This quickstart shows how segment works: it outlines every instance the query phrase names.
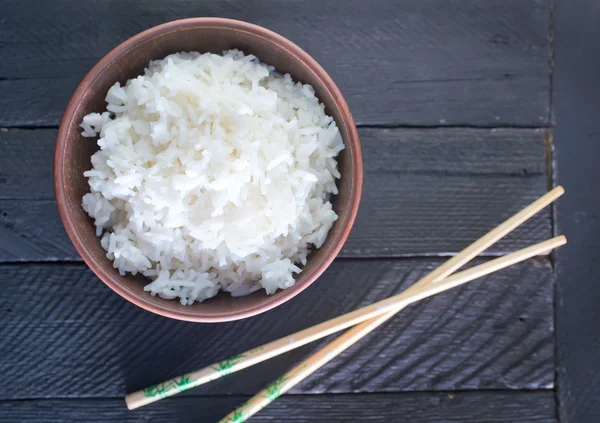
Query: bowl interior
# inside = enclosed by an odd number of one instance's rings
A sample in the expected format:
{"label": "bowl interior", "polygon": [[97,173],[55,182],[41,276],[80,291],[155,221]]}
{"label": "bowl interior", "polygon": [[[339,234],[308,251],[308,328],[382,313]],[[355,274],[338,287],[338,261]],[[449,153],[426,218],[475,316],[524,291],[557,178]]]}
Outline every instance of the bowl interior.
{"label": "bowl interior", "polygon": [[[220,22],[192,20],[156,31],[151,30],[134,37],[114,50],[95,67],[81,84],[70,103],[61,126],[57,148],[56,174],[57,196],[62,217],[70,237],[86,262],[101,279],[121,295],[140,306],[156,313],[179,319],[197,321],[227,321],[250,316],[271,308],[299,293],[317,278],[333,260],[347,236],[354,219],[360,195],[361,168],[360,151],[352,117],[343,99],[331,81],[320,67],[292,43],[261,28],[232,21]],[[346,148],[337,159],[342,177],[338,182],[339,193],[333,200],[334,209],[339,216],[322,248],[311,254],[307,264],[298,276],[293,287],[269,296],[261,290],[245,297],[233,298],[228,294],[221,293],[211,300],[184,307],[176,300],[165,300],[142,291],[148,280],[140,276],[120,276],[106,256],[95,233],[93,222],[81,207],[81,198],[90,190],[83,172],[91,168],[90,156],[99,148],[92,139],[81,137],[79,123],[87,113],[105,111],[105,96],[109,88],[117,81],[122,84],[142,73],[150,60],[159,59],[176,52],[191,51],[219,53],[232,47],[255,55],[263,61],[274,66],[281,72],[290,73],[294,80],[310,84],[315,88],[318,97],[326,106],[327,113],[334,117],[340,129]]]}

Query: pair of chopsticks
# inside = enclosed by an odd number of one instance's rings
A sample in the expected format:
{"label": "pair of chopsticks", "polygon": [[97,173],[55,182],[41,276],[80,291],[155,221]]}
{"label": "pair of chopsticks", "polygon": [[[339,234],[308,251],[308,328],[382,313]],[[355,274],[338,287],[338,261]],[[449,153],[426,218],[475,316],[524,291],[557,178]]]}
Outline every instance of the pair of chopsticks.
{"label": "pair of chopsticks", "polygon": [[129,409],[134,409],[214,380],[322,338],[339,331],[355,326],[288,372],[224,418],[218,423],[235,422],[240,423],[256,413],[278,397],[395,315],[410,304],[538,255],[543,255],[566,243],[565,236],[559,236],[457,273],[450,275],[554,201],[565,192],[561,186],[555,188],[441,265],[402,293],[360,309],[346,314],[201,369],[153,386],[126,396],[125,401]]}

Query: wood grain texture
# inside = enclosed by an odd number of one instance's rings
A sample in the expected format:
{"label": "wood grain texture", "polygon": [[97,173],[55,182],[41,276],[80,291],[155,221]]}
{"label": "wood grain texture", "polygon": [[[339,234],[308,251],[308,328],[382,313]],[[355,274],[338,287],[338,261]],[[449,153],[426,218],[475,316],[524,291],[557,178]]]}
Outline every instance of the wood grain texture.
{"label": "wood grain texture", "polygon": [[[3,294],[0,298],[0,371],[6,384],[0,395],[0,399],[67,397],[116,397],[206,365],[398,293],[440,264],[440,259],[403,259],[399,260],[337,260],[314,285],[291,301],[267,313],[242,321],[212,325],[181,322],[153,315],[125,301],[106,287],[82,264],[0,265],[0,284]],[[554,273],[547,259],[534,259],[412,306],[363,341],[348,350],[294,389],[294,393],[327,393],[489,389],[552,389],[554,379],[553,308]],[[194,390],[195,394],[253,394],[328,341],[323,340]]]}
{"label": "wood grain texture", "polygon": [[[544,131],[529,129],[475,129],[453,128],[431,129],[383,129],[361,128],[359,132],[364,156],[365,183],[359,214],[352,232],[342,252],[343,257],[392,257],[418,255],[448,255],[458,251],[546,192]],[[37,130],[11,129],[0,133],[0,222],[0,261],[80,260],[62,226],[54,199],[52,180],[52,160],[56,131],[51,129]],[[551,236],[550,212],[545,209],[486,253],[494,255],[524,247]]]}
{"label": "wood grain texture", "polygon": [[[108,51],[131,36],[154,25],[185,17],[216,16],[239,19],[259,24],[282,34],[309,52],[328,71],[347,97],[359,125],[417,125],[538,126],[547,124],[550,86],[548,36],[551,0],[488,0],[484,2],[472,0],[410,0],[401,2],[348,0],[231,0],[173,0],[166,2],[151,0],[81,0],[60,0],[41,4],[35,0],[11,0],[3,2],[3,19],[0,33],[0,126],[56,126],[71,94],[87,71]],[[117,18],[113,14],[116,7],[120,11]]]}
{"label": "wood grain texture", "polygon": [[[527,392],[499,392],[418,393],[357,395],[287,395],[280,398],[249,420],[253,423],[265,422],[326,423],[350,422],[399,423],[482,423],[557,423],[553,393],[549,391]],[[42,420],[47,423],[78,422],[117,422],[121,423],[147,421],[170,423],[215,422],[248,398],[244,397],[174,397],[135,411],[128,411],[121,399],[79,400],[65,399],[0,402],[0,423],[26,422],[37,422]]]}
{"label": "wood grain texture", "polygon": [[556,150],[558,181],[566,187],[568,196],[558,204],[558,227],[569,239],[569,248],[560,251],[557,255],[558,284],[557,289],[557,352],[560,359],[557,371],[560,420],[565,423],[595,423],[600,421],[600,363],[598,359],[600,348],[600,274],[598,270],[598,253],[600,249],[600,237],[598,184],[600,180],[600,168],[597,161],[600,156],[600,130],[596,124],[600,103],[600,82],[597,75],[600,64],[600,3],[596,1],[578,0],[557,0],[556,21],[555,108],[557,125],[554,134]]}

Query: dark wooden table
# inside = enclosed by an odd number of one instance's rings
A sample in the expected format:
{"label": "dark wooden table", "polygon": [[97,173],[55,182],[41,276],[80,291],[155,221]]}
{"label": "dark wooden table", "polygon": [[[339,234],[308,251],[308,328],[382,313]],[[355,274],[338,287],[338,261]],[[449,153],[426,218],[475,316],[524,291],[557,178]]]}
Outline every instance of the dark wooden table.
{"label": "dark wooden table", "polygon": [[[410,307],[371,336],[357,344],[253,418],[252,422],[559,422],[598,422],[600,413],[592,393],[600,391],[598,369],[600,280],[590,269],[600,244],[593,194],[600,179],[597,123],[599,107],[600,8],[591,0],[476,0],[343,1],[339,0],[183,0],[59,1],[5,0],[0,3],[0,335],[0,422],[213,422],[331,339],[319,342],[192,391],[133,412],[125,410],[124,394],[210,363],[397,293],[544,192],[559,178],[572,196],[538,215],[480,257],[480,262],[551,237],[560,229],[573,238],[557,259],[537,258]],[[279,32],[304,48],[327,69],[345,94],[359,126],[365,165],[364,193],[357,223],[339,258],[316,284],[288,303],[262,315],[241,321],[214,325],[177,322],[142,311],[112,292],[83,264],[66,235],[57,213],[52,184],[52,157],[57,127],[67,101],[84,74],[110,49],[133,34],[165,21],[194,16],[223,16],[250,21]]]}

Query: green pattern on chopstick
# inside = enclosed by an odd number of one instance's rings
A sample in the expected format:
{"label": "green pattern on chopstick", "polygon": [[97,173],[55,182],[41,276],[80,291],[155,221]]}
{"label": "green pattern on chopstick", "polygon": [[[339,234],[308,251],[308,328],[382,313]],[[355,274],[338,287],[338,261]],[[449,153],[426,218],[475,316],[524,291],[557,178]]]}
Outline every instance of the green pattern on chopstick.
{"label": "green pattern on chopstick", "polygon": [[249,416],[244,412],[244,410],[248,404],[248,401],[246,401],[235,410],[231,413],[231,417],[228,417],[225,421],[225,422],[230,423],[241,423],[245,421]]}
{"label": "green pattern on chopstick", "polygon": [[[170,381],[164,382],[144,388],[142,391],[145,397],[161,399],[174,393],[178,393],[191,388],[193,385],[189,375],[184,375]],[[240,354],[217,363],[210,368],[217,373],[217,377],[209,379],[211,380],[228,375],[233,372],[233,367],[246,355]],[[265,347],[259,347],[252,351],[252,353],[256,353],[263,350]]]}
{"label": "green pattern on chopstick", "polygon": [[176,392],[180,392],[189,388],[191,383],[190,376],[183,375],[170,381],[150,386],[146,388],[142,391],[145,396],[152,398],[157,397],[160,399],[165,397],[169,395],[171,391],[176,390]]}
{"label": "green pattern on chopstick", "polygon": [[263,397],[269,399],[269,401],[273,401],[279,397],[282,393],[282,389],[285,383],[289,378],[284,375],[275,381],[265,389],[266,393]]}
{"label": "green pattern on chopstick", "polygon": [[178,388],[183,389],[187,388],[191,381],[190,382],[190,378],[191,377],[183,375],[185,376],[181,376],[179,380],[177,378],[173,380],[173,382]]}
{"label": "green pattern on chopstick", "polygon": [[[272,402],[280,396],[281,396],[284,391],[285,383],[291,378],[284,375],[275,381],[262,391],[265,393],[260,397]],[[218,423],[241,423],[246,421],[253,413],[248,413],[247,407],[250,401],[247,401],[240,406]]]}
{"label": "green pattern on chopstick", "polygon": [[242,353],[217,363],[215,367],[212,367],[212,369],[218,372],[220,377],[228,375],[232,372],[234,365],[238,363],[240,359],[244,357]]}
{"label": "green pattern on chopstick", "polygon": [[257,353],[263,350],[264,350],[264,346],[261,346],[256,348],[252,350],[251,350],[246,354],[251,355],[252,355]]}
{"label": "green pattern on chopstick", "polygon": [[227,422],[232,423],[240,423],[246,420],[244,416],[243,410],[239,410],[239,409],[234,411],[232,417],[229,418],[228,417]]}

